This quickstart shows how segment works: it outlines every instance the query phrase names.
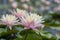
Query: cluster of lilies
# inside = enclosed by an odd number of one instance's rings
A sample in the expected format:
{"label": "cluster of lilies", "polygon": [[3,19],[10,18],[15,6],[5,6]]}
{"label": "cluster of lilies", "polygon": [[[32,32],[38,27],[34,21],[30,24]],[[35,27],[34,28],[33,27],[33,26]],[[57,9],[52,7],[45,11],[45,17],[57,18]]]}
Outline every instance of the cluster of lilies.
{"label": "cluster of lilies", "polygon": [[17,11],[14,10],[10,12],[13,14],[7,14],[2,16],[1,19],[2,22],[9,27],[10,30],[12,30],[12,28],[15,24],[20,23],[22,24],[20,25],[23,25],[25,30],[26,29],[38,30],[38,28],[44,28],[44,25],[42,23],[44,22],[42,16],[39,15],[35,13],[30,13],[25,10],[17,9]]}

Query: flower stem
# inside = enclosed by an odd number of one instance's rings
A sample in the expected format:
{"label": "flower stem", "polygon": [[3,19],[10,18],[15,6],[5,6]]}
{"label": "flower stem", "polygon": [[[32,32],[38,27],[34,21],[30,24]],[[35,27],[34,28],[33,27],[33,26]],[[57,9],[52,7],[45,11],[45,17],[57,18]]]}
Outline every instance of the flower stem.
{"label": "flower stem", "polygon": [[8,26],[9,30],[12,30],[12,26]]}
{"label": "flower stem", "polygon": [[26,33],[24,40],[27,40],[28,33],[27,35]]}
{"label": "flower stem", "polygon": [[40,32],[39,33],[40,39],[42,40],[42,38]]}
{"label": "flower stem", "polygon": [[27,30],[24,38],[24,40],[27,40],[28,32]]}

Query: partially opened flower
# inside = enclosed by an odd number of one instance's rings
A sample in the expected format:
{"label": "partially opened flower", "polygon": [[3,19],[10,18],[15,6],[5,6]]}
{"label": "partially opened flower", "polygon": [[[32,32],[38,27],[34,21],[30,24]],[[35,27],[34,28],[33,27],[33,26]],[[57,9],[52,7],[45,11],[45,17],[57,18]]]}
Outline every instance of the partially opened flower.
{"label": "partially opened flower", "polygon": [[13,14],[19,18],[24,17],[26,15],[27,11],[23,10],[17,9],[17,13],[16,11],[12,11],[12,15]]}
{"label": "partially opened flower", "polygon": [[9,2],[13,2],[15,0],[8,0]]}
{"label": "partially opened flower", "polygon": [[36,14],[30,14],[29,16],[29,14],[24,18],[23,16],[21,20],[22,24],[26,27],[23,28],[28,29],[34,29],[32,30],[36,29],[40,28],[38,27],[43,28],[44,26],[42,23],[44,22],[42,18],[43,17]]}
{"label": "partially opened flower", "polygon": [[18,22],[17,18],[13,15],[10,15],[6,14],[8,15],[3,15],[1,19],[1,21],[5,24],[11,29],[12,29],[12,26]]}
{"label": "partially opened flower", "polygon": [[22,0],[20,1],[24,3],[25,2],[29,2],[31,0]]}
{"label": "partially opened flower", "polygon": [[54,11],[60,12],[60,6],[58,6],[54,8]]}
{"label": "partially opened flower", "polygon": [[17,8],[18,4],[17,2],[12,2],[11,5],[12,8],[15,9]]}
{"label": "partially opened flower", "polygon": [[60,0],[53,0],[55,1],[53,2],[60,3]]}
{"label": "partially opened flower", "polygon": [[24,9],[28,9],[28,5],[26,4],[22,4],[22,6]]}

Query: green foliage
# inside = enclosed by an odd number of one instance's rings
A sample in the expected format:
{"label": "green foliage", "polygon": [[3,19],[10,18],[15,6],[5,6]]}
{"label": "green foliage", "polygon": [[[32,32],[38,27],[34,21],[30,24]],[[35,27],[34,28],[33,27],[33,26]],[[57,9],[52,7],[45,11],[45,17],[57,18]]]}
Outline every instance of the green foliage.
{"label": "green foliage", "polygon": [[[42,30],[42,31],[39,32],[37,34],[36,31],[30,29],[30,30],[26,30],[22,28],[21,27],[15,26],[15,28],[13,30],[8,30],[7,28],[0,28],[0,39],[4,38],[3,39],[7,39],[8,38],[8,39],[12,39],[12,40],[25,40],[26,37],[26,40],[56,40],[57,37],[56,37],[56,35],[51,34],[50,32]],[[15,36],[13,36],[13,37],[11,36],[11,34],[14,34]],[[39,34],[40,33],[40,34]],[[12,37],[12,38],[11,38]]]}

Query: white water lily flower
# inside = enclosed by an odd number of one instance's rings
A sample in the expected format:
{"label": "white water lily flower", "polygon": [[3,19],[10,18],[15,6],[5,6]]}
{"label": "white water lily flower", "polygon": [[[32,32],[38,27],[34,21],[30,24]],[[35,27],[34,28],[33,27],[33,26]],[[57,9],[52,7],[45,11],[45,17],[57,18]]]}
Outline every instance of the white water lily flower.
{"label": "white water lily flower", "polygon": [[1,19],[2,22],[8,26],[9,26],[10,29],[12,29],[12,26],[18,22],[17,17],[13,16],[15,15],[10,15],[6,14],[8,15],[3,15]]}
{"label": "white water lily flower", "polygon": [[43,28],[44,26],[42,23],[44,22],[42,18],[43,17],[36,14],[32,14],[32,12],[29,16],[29,13],[26,17],[22,17],[21,21],[22,23],[25,27],[23,28],[30,29],[36,29],[40,27]]}

